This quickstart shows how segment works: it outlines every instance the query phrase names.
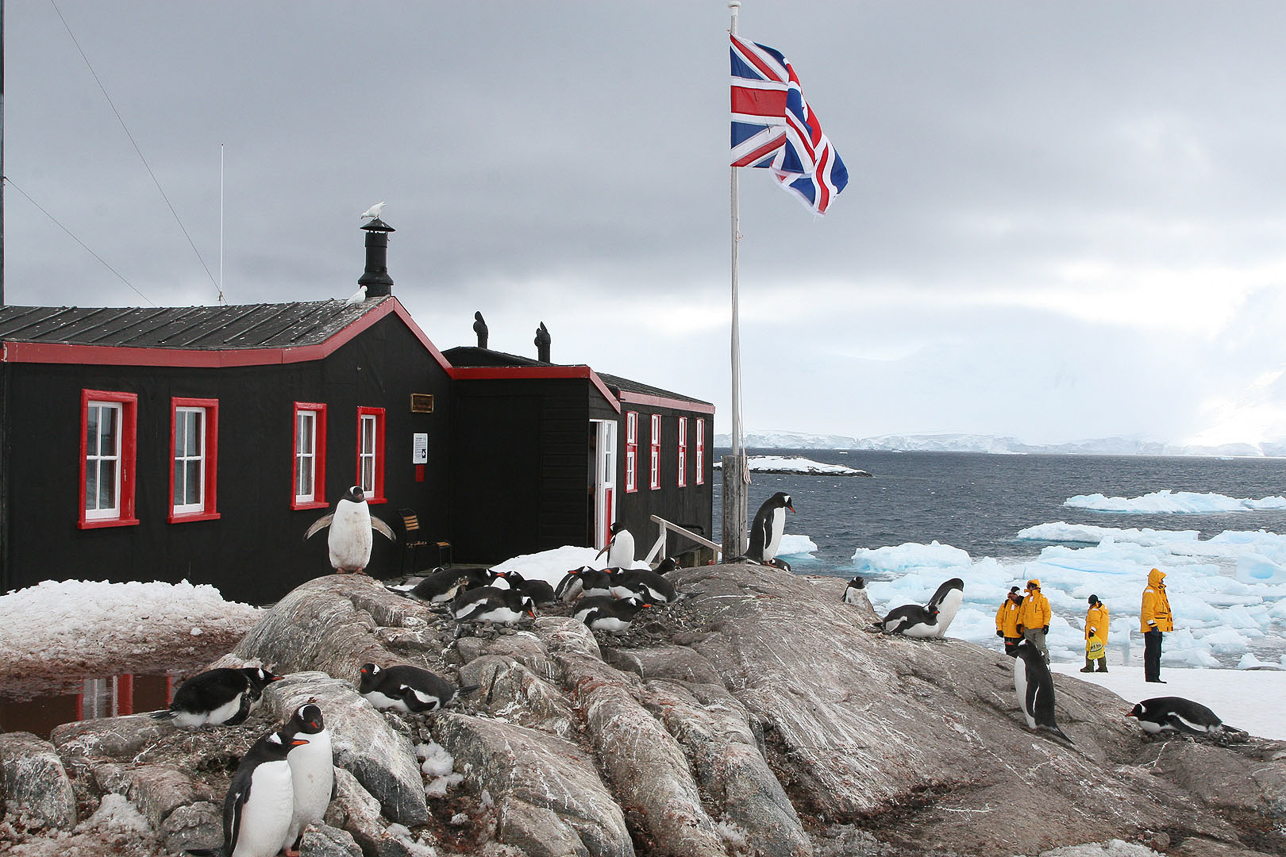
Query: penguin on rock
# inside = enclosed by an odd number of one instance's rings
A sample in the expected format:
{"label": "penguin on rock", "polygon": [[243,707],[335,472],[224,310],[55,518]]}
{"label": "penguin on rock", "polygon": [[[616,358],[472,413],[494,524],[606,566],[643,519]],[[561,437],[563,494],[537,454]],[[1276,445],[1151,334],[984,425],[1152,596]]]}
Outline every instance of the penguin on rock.
{"label": "penguin on rock", "polygon": [[411,597],[434,604],[443,604],[452,600],[465,590],[491,585],[500,578],[499,574],[490,570],[469,567],[445,569],[439,567],[415,584],[408,593]]}
{"label": "penguin on rock", "polygon": [[273,732],[260,738],[242,758],[233,777],[224,802],[223,822],[224,842],[222,851],[212,849],[192,850],[188,852],[202,856],[221,854],[225,857],[274,857],[284,848],[293,817],[295,802],[292,773],[288,758],[290,750],[308,743],[307,739],[300,737],[288,738],[281,732]]}
{"label": "penguin on rock", "polygon": [[1055,695],[1052,675],[1039,650],[1025,639],[1015,647],[1014,684],[1017,701],[1029,728],[1033,730],[1042,730],[1052,733],[1070,744],[1074,742],[1058,727],[1055,718]]}
{"label": "penguin on rock", "polygon": [[289,746],[287,758],[291,774],[293,794],[293,813],[286,835],[284,853],[289,857],[298,857],[300,842],[304,832],[310,824],[320,823],[335,793],[335,780],[331,736],[325,725],[320,706],[310,702],[298,708],[281,732],[283,738]]}
{"label": "penguin on rock", "polygon": [[260,698],[264,688],[281,677],[259,667],[222,668],[205,671],[183,682],[176,691],[168,710],[153,713],[153,719],[172,719],[177,727],[194,728],[205,725],[238,725],[246,719]]}
{"label": "penguin on rock", "polygon": [[1144,731],[1152,735],[1168,731],[1202,737],[1221,737],[1229,733],[1241,733],[1242,731],[1226,725],[1211,709],[1197,702],[1180,697],[1160,697],[1148,699],[1138,703],[1127,713],[1126,717],[1134,717]]}
{"label": "penguin on rock", "polygon": [[594,569],[588,565],[567,572],[555,589],[555,598],[565,603],[569,603],[582,596],[610,595],[611,589],[612,575],[611,571]]}
{"label": "penguin on rock", "polygon": [[963,579],[953,578],[940,585],[926,605],[907,605],[891,610],[880,624],[885,633],[901,635],[914,638],[935,639],[943,637],[963,602]]}
{"label": "penguin on rock", "polygon": [[784,531],[786,510],[795,513],[790,495],[784,492],[777,492],[764,502],[754,516],[749,535],[749,546],[745,556],[756,563],[781,567],[789,571],[789,565],[776,558]]}
{"label": "penguin on rock", "polygon": [[409,713],[418,713],[437,710],[445,706],[455,697],[478,689],[478,685],[467,686],[458,689],[446,679],[426,670],[409,665],[398,665],[382,668],[373,663],[366,663],[360,670],[358,693],[377,709],[391,709]]}
{"label": "penguin on rock", "polygon": [[488,586],[463,592],[452,602],[451,612],[457,623],[476,622],[511,625],[521,620],[524,615],[534,618],[535,605],[533,599],[514,589],[500,589],[496,587]]}
{"label": "penguin on rock", "polygon": [[387,524],[370,513],[363,489],[359,486],[352,486],[337,503],[334,511],[321,517],[310,526],[304,536],[305,541],[324,528],[330,527],[328,538],[329,561],[337,573],[362,573],[369,563],[372,549],[372,529],[392,541],[396,541],[396,536]]}
{"label": "penguin on rock", "polygon": [[591,629],[620,633],[629,629],[638,611],[652,605],[643,599],[636,596],[620,599],[609,596],[594,596],[581,599],[572,615]]}
{"label": "penguin on rock", "polygon": [[607,554],[606,564],[607,568],[632,568],[635,558],[635,545],[634,538],[628,529],[620,522],[615,522],[611,526],[609,531],[611,535],[607,545],[595,556],[596,560],[605,553]]}
{"label": "penguin on rock", "polygon": [[554,587],[544,580],[534,578],[528,579],[516,570],[500,573],[500,577],[508,583],[509,587],[531,598],[536,605],[549,604],[555,600]]}
{"label": "penguin on rock", "polygon": [[619,598],[625,598],[636,595],[653,604],[668,604],[677,601],[679,597],[677,590],[673,583],[663,575],[648,569],[618,569],[611,575],[610,592]]}
{"label": "penguin on rock", "polygon": [[846,586],[841,600],[845,603],[850,604],[859,604],[866,599],[865,592],[865,581],[861,576],[857,576],[848,582]]}

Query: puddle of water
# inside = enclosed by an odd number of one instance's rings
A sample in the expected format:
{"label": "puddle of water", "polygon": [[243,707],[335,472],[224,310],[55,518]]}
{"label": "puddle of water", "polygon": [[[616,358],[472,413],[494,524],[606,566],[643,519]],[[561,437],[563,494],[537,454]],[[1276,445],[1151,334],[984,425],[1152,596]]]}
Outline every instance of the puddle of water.
{"label": "puddle of water", "polygon": [[162,675],[125,674],[116,676],[72,679],[60,683],[58,689],[21,700],[0,698],[0,731],[26,731],[48,740],[54,727],[65,723],[166,709],[183,676],[179,674]]}

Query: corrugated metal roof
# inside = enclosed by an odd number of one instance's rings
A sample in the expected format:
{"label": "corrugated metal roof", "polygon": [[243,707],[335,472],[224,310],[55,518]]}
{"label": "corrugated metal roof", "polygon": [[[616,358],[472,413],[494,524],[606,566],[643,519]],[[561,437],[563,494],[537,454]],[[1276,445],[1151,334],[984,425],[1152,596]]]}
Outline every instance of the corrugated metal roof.
{"label": "corrugated metal roof", "polygon": [[[500,366],[527,367],[555,366],[563,364],[546,363],[534,359],[473,346],[460,346],[445,350],[444,355],[453,366],[464,367],[496,367]],[[606,384],[627,392],[704,404],[711,404],[703,400],[644,384],[625,378],[596,371],[595,373]]]}
{"label": "corrugated metal roof", "polygon": [[294,347],[321,344],[391,297],[385,296],[353,305],[341,300],[271,304],[156,308],[0,307],[0,341],[101,346],[203,350],[227,350]]}

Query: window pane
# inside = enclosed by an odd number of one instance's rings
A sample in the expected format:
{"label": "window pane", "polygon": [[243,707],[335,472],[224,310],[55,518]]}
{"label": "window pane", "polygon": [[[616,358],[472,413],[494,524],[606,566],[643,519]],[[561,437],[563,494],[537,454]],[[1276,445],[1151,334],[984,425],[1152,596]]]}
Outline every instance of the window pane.
{"label": "window pane", "polygon": [[185,501],[183,499],[184,495],[183,474],[184,470],[182,461],[177,460],[173,462],[173,494],[172,503],[176,506],[182,505]]}
{"label": "window pane", "polygon": [[86,420],[87,430],[86,447],[88,455],[97,455],[99,451],[98,446],[98,425],[100,417],[100,407],[92,405],[87,407]]}
{"label": "window pane", "polygon": [[99,423],[100,437],[100,455],[115,455],[117,448],[117,419],[119,412],[117,408],[105,406]]}
{"label": "window pane", "polygon": [[185,490],[182,501],[185,505],[199,504],[202,498],[201,461],[197,459],[186,462],[184,466],[185,472],[184,482]]}
{"label": "window pane", "polygon": [[88,461],[86,467],[86,478],[85,509],[91,511],[97,509],[98,489],[98,469],[99,463],[96,461]]}
{"label": "window pane", "polygon": [[312,487],[313,483],[312,464],[312,457],[304,456],[299,459],[298,472],[296,490],[296,495],[301,497],[312,496],[313,492]]}
{"label": "window pane", "polygon": [[175,447],[174,452],[176,456],[183,455],[187,444],[187,414],[181,411],[176,413],[175,432]]}
{"label": "window pane", "polygon": [[190,411],[185,414],[186,434],[186,443],[184,447],[185,454],[189,456],[201,456],[204,437],[203,421],[204,411]]}
{"label": "window pane", "polygon": [[311,454],[313,450],[313,414],[305,412],[300,412],[297,419],[296,449],[298,454]]}
{"label": "window pane", "polygon": [[98,490],[98,510],[112,509],[116,508],[116,460],[106,459],[100,462],[100,466]]}

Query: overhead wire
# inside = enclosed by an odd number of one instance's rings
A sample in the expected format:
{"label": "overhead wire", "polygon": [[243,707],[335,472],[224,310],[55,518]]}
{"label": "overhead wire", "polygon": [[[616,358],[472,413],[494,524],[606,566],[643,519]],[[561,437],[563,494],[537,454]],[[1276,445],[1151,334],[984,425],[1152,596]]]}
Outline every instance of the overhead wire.
{"label": "overhead wire", "polygon": [[76,47],[95,81],[158,190],[205,272],[222,299],[222,288],[206,264],[189,233],[124,120],[114,104],[106,89],[58,6],[55,0],[49,0],[73,43]]}
{"label": "overhead wire", "polygon": [[67,234],[83,248],[151,306],[158,306],[145,295],[117,270],[108,263],[68,228],[37,202],[25,191],[11,180],[8,176],[3,176],[2,180],[21,194],[34,206]]}

